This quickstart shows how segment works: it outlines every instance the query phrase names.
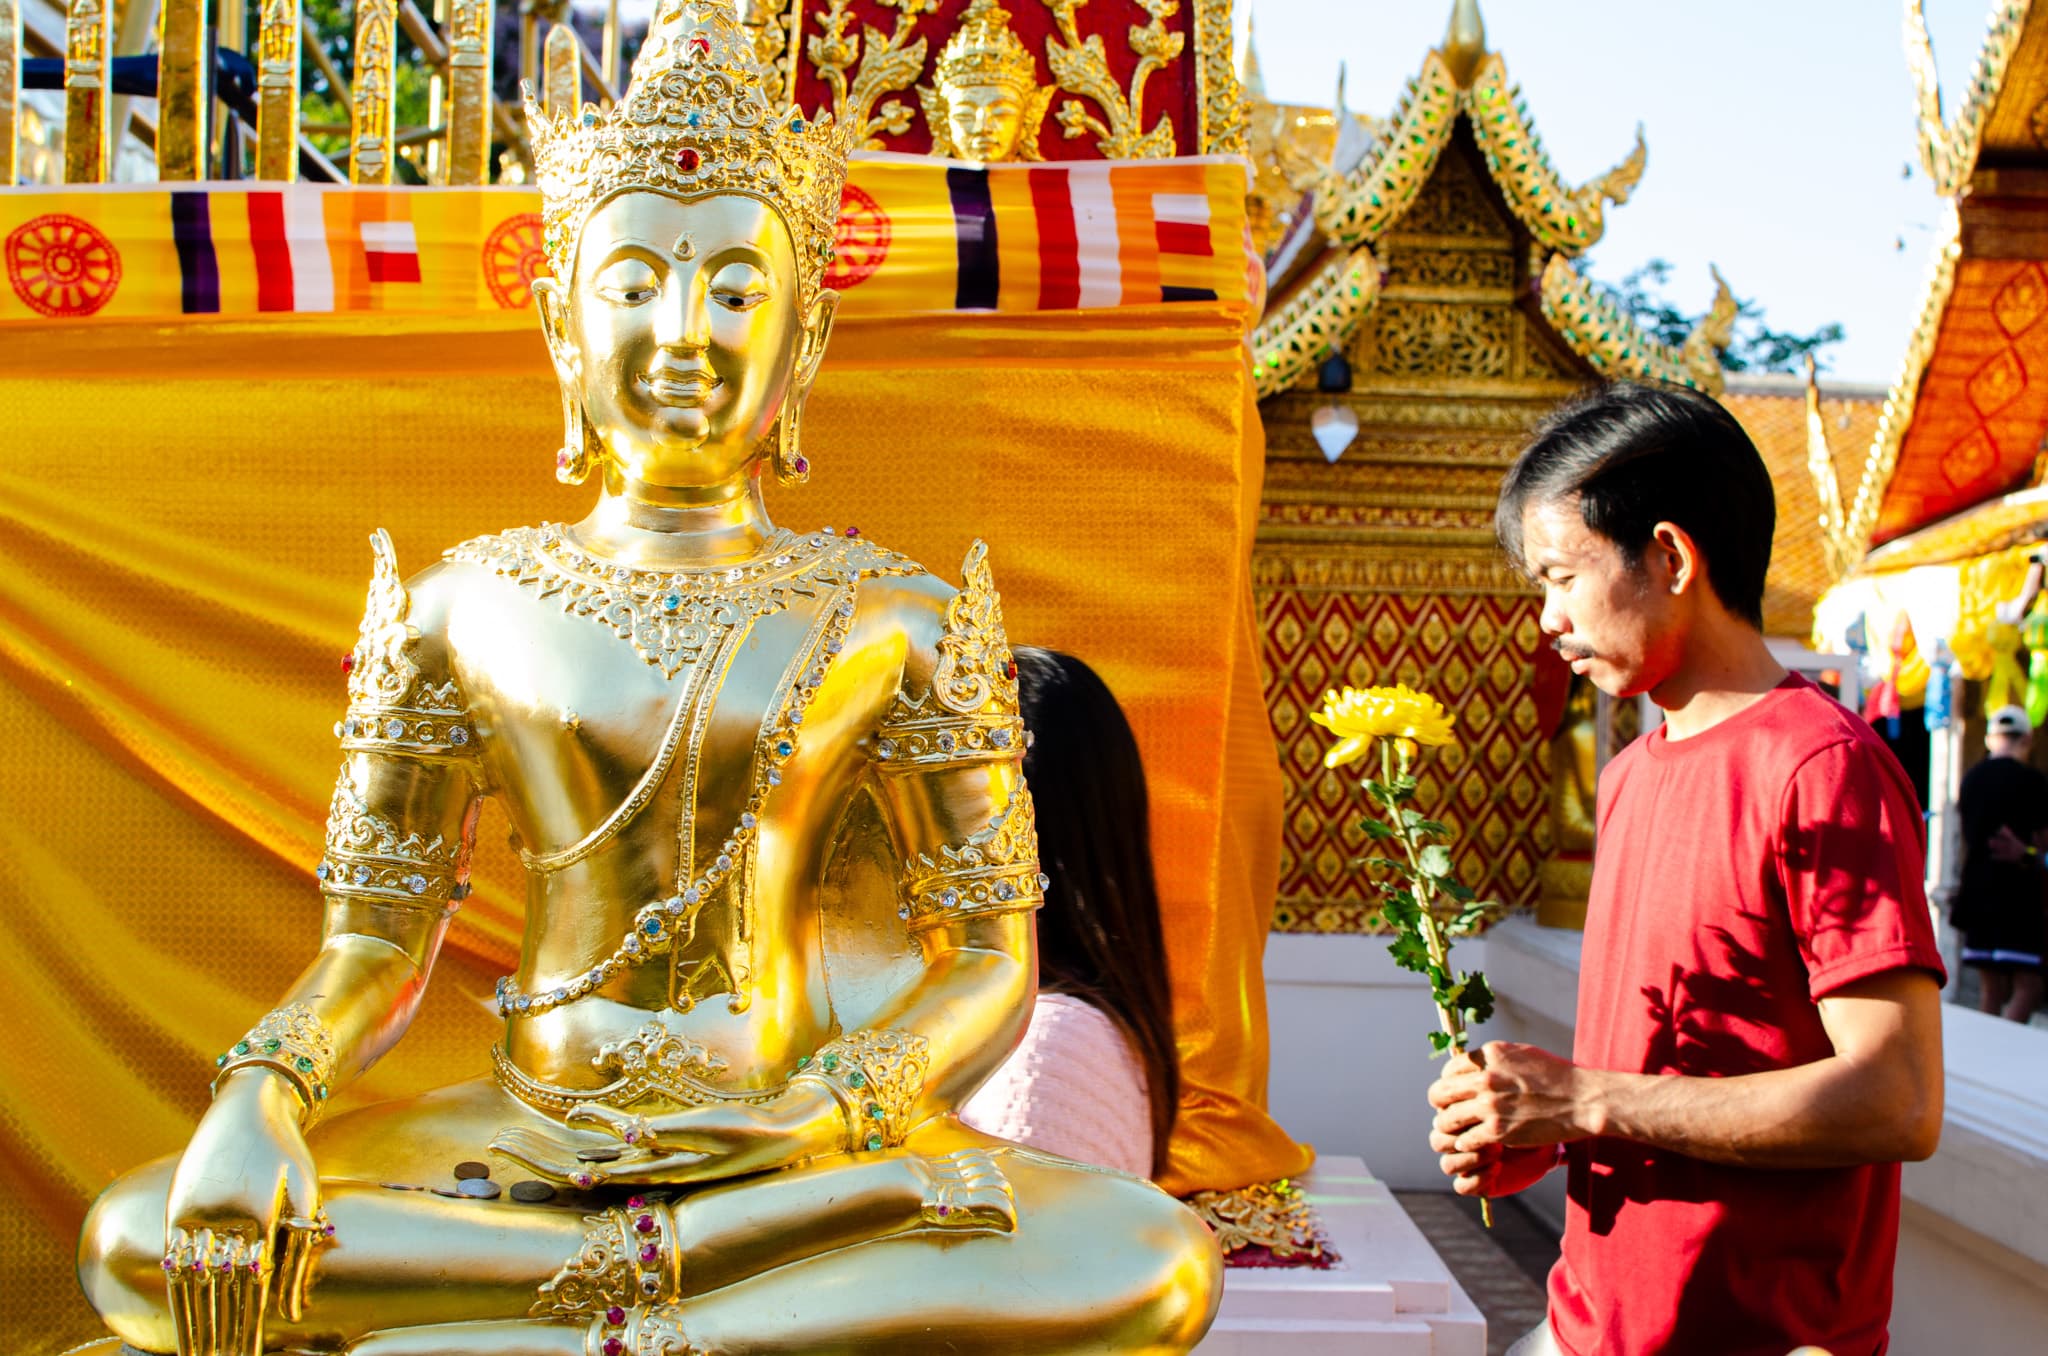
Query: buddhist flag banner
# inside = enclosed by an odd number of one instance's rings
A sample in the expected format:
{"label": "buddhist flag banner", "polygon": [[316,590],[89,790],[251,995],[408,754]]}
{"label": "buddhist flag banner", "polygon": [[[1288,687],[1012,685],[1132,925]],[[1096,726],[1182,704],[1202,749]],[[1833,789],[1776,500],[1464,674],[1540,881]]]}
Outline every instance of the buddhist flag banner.
{"label": "buddhist flag banner", "polygon": [[[122,185],[0,189],[0,245],[8,285],[0,291],[0,325],[99,320],[244,318],[272,313],[389,312],[417,315],[515,311],[531,306],[531,281],[546,274],[537,192],[525,187],[377,189],[237,182],[189,186]],[[1198,301],[1250,308],[1257,267],[1247,250],[1244,165],[1232,158],[980,166],[916,156],[862,154],[853,162],[827,282],[842,293],[842,313],[867,316],[964,310],[1041,311]]]}

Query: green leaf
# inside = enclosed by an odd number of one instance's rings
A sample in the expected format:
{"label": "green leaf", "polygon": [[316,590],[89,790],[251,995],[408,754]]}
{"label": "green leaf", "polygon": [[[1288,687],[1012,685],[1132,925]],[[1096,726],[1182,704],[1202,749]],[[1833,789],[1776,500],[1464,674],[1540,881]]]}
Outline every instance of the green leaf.
{"label": "green leaf", "polygon": [[1434,1055],[1443,1055],[1450,1051],[1453,1039],[1449,1033],[1439,1030],[1429,1032],[1429,1039]]}
{"label": "green leaf", "polygon": [[1475,892],[1453,878],[1447,877],[1436,882],[1438,889],[1451,898],[1463,904],[1467,904],[1474,898]]}
{"label": "green leaf", "polygon": [[1377,840],[1388,840],[1396,837],[1395,831],[1387,825],[1377,820],[1367,819],[1359,822],[1359,829],[1370,837]]}
{"label": "green leaf", "polygon": [[1423,848],[1418,855],[1417,864],[1423,874],[1440,882],[1451,876],[1454,866],[1449,849],[1439,844],[1432,844]]}
{"label": "green leaf", "polygon": [[1429,965],[1427,950],[1419,939],[1410,934],[1403,933],[1395,936],[1388,946],[1389,954],[1400,968],[1418,973],[1425,973]]}
{"label": "green leaf", "polygon": [[1482,972],[1473,972],[1465,977],[1461,985],[1461,1008],[1472,1024],[1483,1023],[1491,1018],[1494,1008],[1494,997]]}
{"label": "green leaf", "polygon": [[1423,833],[1439,837],[1449,837],[1451,832],[1447,826],[1438,821],[1424,818],[1418,820],[1413,827]]}
{"label": "green leaf", "polygon": [[1407,863],[1393,859],[1382,857],[1369,857],[1362,860],[1364,865],[1369,868],[1394,872],[1405,878],[1411,873]]}

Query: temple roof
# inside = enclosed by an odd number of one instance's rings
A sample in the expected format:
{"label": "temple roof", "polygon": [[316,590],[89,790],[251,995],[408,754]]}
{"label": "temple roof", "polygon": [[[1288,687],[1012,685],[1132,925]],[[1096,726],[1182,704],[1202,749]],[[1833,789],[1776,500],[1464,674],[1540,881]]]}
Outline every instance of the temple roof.
{"label": "temple roof", "polygon": [[[1720,400],[1750,434],[1769,469],[1777,499],[1777,528],[1764,599],[1765,633],[1805,640],[1811,632],[1814,605],[1838,577],[1828,547],[1823,495],[1811,470],[1815,435],[1810,423],[1807,381],[1795,375],[1731,374]],[[1885,393],[1882,387],[1826,383],[1817,393],[1823,448],[1836,477],[1853,478],[1879,421]]]}
{"label": "temple roof", "polygon": [[[1343,343],[1373,304],[1373,245],[1407,215],[1462,124],[1468,128],[1494,191],[1531,243],[1531,270],[1544,319],[1593,370],[1615,376],[1646,376],[1720,390],[1718,350],[1727,344],[1735,303],[1723,283],[1702,329],[1680,350],[1659,343],[1640,331],[1606,292],[1572,265],[1603,236],[1607,206],[1624,204],[1644,172],[1648,152],[1639,126],[1631,150],[1614,168],[1577,188],[1565,181],[1552,163],[1501,54],[1487,50],[1477,0],[1455,0],[1445,40],[1426,55],[1389,121],[1355,164],[1329,164],[1298,210],[1313,213],[1314,242],[1300,240],[1310,223],[1292,219],[1287,233],[1276,231],[1268,258],[1272,290],[1266,317],[1254,337],[1258,389],[1263,398],[1299,382],[1325,349]],[[1271,115],[1254,100],[1253,127]],[[1256,159],[1264,183],[1268,156]]]}
{"label": "temple roof", "polygon": [[1973,77],[1951,116],[1946,117],[1918,2],[1906,14],[1907,57],[1915,77],[1921,166],[1944,201],[1942,221],[1917,321],[1879,423],[1855,476],[1844,479],[1849,533],[1858,554],[2039,482],[2036,457],[2048,428],[2048,157],[2048,27],[2048,5],[2025,0],[1997,0]]}

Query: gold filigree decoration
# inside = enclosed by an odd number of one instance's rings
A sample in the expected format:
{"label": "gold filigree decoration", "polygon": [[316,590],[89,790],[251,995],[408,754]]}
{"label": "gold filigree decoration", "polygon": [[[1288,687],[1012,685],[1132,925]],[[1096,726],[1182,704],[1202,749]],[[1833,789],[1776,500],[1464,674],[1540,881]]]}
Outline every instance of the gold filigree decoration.
{"label": "gold filigree decoration", "polygon": [[374,811],[355,789],[346,765],[338,776],[326,825],[325,854],[314,871],[324,892],[332,896],[362,898],[411,907],[430,906],[447,907],[465,897],[469,850],[462,840],[451,843],[438,833],[430,839],[417,832],[407,832]]}
{"label": "gold filigree decoration", "polygon": [[1372,372],[1386,375],[1473,378],[1507,377],[1519,314],[1511,304],[1476,305],[1389,299],[1375,310],[1356,345],[1367,358]]}
{"label": "gold filigree decoration", "polygon": [[1376,300],[1380,286],[1378,261],[1369,247],[1361,246],[1348,254],[1335,257],[1296,289],[1292,296],[1262,319],[1252,335],[1255,386],[1260,400],[1290,388],[1328,353],[1348,343],[1360,321]]}
{"label": "gold filigree decoration", "polygon": [[628,1204],[584,1217],[586,1231],[578,1249],[539,1290],[528,1317],[561,1321],[603,1321],[606,1311],[677,1298],[681,1290],[680,1255],[673,1211],[663,1199],[637,1196]]}
{"label": "gold filigree decoration", "polygon": [[850,1151],[874,1151],[901,1144],[918,1123],[918,1104],[930,1066],[930,1041],[915,1032],[884,1029],[855,1031],[830,1042],[813,1055],[800,1060],[791,1081],[813,1080],[827,1086],[841,1105],[847,1121]]}
{"label": "gold filigree decoration", "polygon": [[355,7],[354,55],[350,144],[350,181],[355,184],[390,185],[394,169],[395,59],[392,31],[398,17],[395,0],[361,0]]}
{"label": "gold filigree decoration", "polygon": [[1419,74],[1411,80],[1378,147],[1347,175],[1324,177],[1315,190],[1316,225],[1328,239],[1347,245],[1371,244],[1411,207],[1434,170],[1463,106],[1462,95],[1439,52],[1429,52]]}
{"label": "gold filigree decoration", "polygon": [[[972,0],[955,32],[939,53],[932,84],[916,88],[932,140],[932,155],[943,158],[964,154],[976,159],[1043,161],[1039,140],[1040,128],[1057,87],[1037,85],[1035,59],[1010,27],[1010,13],[994,0]],[[993,89],[1008,94],[1017,111],[1008,116],[985,110],[984,117],[992,121],[1016,120],[1014,131],[996,136],[1007,148],[998,154],[984,156],[956,143],[952,125],[953,108],[976,89]]]}
{"label": "gold filigree decoration", "polygon": [[2020,41],[2032,0],[1997,0],[1967,93],[1952,120],[1943,119],[1938,77],[1921,1],[1908,0],[1904,21],[1904,46],[1916,93],[1916,132],[1921,163],[1937,193],[1948,198],[1961,194],[1974,170],[1986,125]]}
{"label": "gold filigree decoration", "polygon": [[1567,186],[1550,163],[1518,89],[1509,83],[1504,61],[1497,53],[1486,56],[1465,100],[1470,122],[1492,176],[1515,215],[1543,246],[1576,257],[1599,240],[1604,232],[1604,203],[1625,204],[1643,174],[1647,152],[1640,125],[1632,152],[1619,166],[1576,190]]}
{"label": "gold filigree decoration", "polygon": [[1846,546],[1853,558],[1860,558],[1868,549],[1905,437],[1913,419],[1921,384],[1954,288],[1961,252],[1960,215],[1953,201],[1947,204],[1918,319],[1880,415],[1854,501],[1847,513]]}
{"label": "gold filigree decoration", "polygon": [[922,72],[928,47],[923,37],[911,41],[919,17],[935,12],[938,0],[876,0],[897,13],[892,30],[886,35],[866,24],[858,37],[845,32],[853,18],[849,0],[830,0],[818,21],[822,31],[805,45],[809,58],[833,95],[833,116],[855,142],[867,149],[882,149],[881,133],[900,135],[910,128],[914,110],[893,98],[876,106],[883,96],[910,88]]}
{"label": "gold filigree decoration", "polygon": [[[1178,59],[1185,44],[1185,35],[1166,26],[1179,12],[1180,0],[1135,0],[1150,18],[1148,24],[1131,26],[1127,35],[1131,50],[1138,58],[1126,94],[1111,75],[1102,38],[1098,35],[1080,36],[1076,13],[1088,0],[1044,0],[1059,34],[1047,39],[1046,59],[1060,89],[1076,96],[1062,103],[1056,115],[1068,140],[1092,134],[1103,157],[1112,160],[1171,157],[1178,153],[1171,120],[1163,113],[1149,131],[1143,130],[1143,94],[1151,76]],[[1081,99],[1092,101],[1102,113],[1100,117],[1088,112]]]}
{"label": "gold filigree decoration", "polygon": [[1034,807],[1028,790],[1020,784],[1003,810],[992,822],[957,846],[943,845],[934,853],[920,854],[905,866],[903,915],[913,932],[969,918],[1032,910],[1042,906],[1049,879],[1039,869]]}
{"label": "gold filigree decoration", "polygon": [[780,109],[793,99],[794,54],[790,47],[790,35],[798,7],[784,0],[739,0],[738,19],[747,31],[755,58],[760,68],[764,95],[770,107]]}
{"label": "gold filigree decoration", "polygon": [[1195,0],[1196,88],[1203,119],[1201,153],[1247,156],[1250,107],[1232,60],[1233,33],[1231,0]]}
{"label": "gold filigree decoration", "polygon": [[1702,355],[1726,344],[1726,331],[1719,316],[1733,323],[1721,296],[1694,333],[1703,335],[1698,347],[1689,336],[1686,349],[1675,349],[1644,334],[1608,291],[1582,276],[1562,253],[1551,256],[1541,276],[1540,305],[1545,319],[1571,347],[1603,374],[1613,377],[1641,377],[1683,384],[1718,396],[1723,386],[1718,361],[1707,371]]}
{"label": "gold filigree decoration", "polygon": [[[591,104],[557,117],[529,102],[526,110],[543,210],[543,242],[554,277],[570,279],[583,221],[599,204],[620,191],[639,189],[681,196],[734,192],[762,200],[777,209],[789,227],[796,250],[801,304],[807,309],[830,262],[845,178],[849,133],[827,116],[807,120],[795,109],[772,106],[751,33],[736,20],[729,0],[663,0],[633,65],[630,83],[620,103],[602,114]],[[927,5],[936,0],[899,0],[906,5]]]}
{"label": "gold filigree decoration", "polygon": [[735,565],[658,571],[611,564],[585,551],[559,523],[475,538],[447,551],[447,558],[488,569],[547,599],[559,599],[564,612],[596,621],[630,644],[641,658],[669,678],[700,659],[725,632],[744,622],[779,613],[799,598],[813,598],[867,576],[919,574],[923,568],[901,556],[860,539],[821,532],[802,536],[780,529],[752,559]]}
{"label": "gold filigree decoration", "polygon": [[1227,1191],[1202,1191],[1185,1198],[1185,1203],[1213,1230],[1225,1255],[1253,1246],[1265,1247],[1279,1260],[1322,1259],[1328,1246],[1321,1222],[1307,1196],[1285,1178],[1271,1183],[1256,1184]]}
{"label": "gold filigree decoration", "polygon": [[944,629],[938,641],[939,655],[930,691],[942,707],[961,716],[1018,710],[1017,669],[1004,634],[999,594],[994,587],[985,543],[976,539],[962,564],[963,585],[947,606]]}

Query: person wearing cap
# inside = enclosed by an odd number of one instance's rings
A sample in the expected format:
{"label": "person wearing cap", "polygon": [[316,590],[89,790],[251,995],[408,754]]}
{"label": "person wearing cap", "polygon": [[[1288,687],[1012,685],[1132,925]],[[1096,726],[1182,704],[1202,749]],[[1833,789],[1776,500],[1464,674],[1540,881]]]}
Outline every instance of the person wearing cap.
{"label": "person wearing cap", "polygon": [[2033,726],[2025,709],[2008,704],[1989,715],[1985,739],[1988,755],[1964,776],[1957,796],[1965,848],[1962,877],[1951,920],[1964,936],[1962,960],[1981,975],[1980,1010],[2024,1024],[2040,1006],[2044,993],[2043,957],[2048,951],[2048,913],[2044,913],[2043,880],[2027,850],[2048,845],[2048,779],[2028,762]]}

